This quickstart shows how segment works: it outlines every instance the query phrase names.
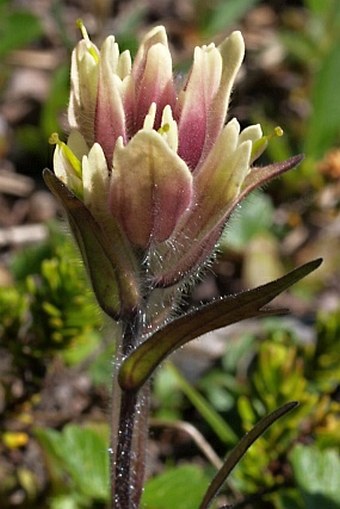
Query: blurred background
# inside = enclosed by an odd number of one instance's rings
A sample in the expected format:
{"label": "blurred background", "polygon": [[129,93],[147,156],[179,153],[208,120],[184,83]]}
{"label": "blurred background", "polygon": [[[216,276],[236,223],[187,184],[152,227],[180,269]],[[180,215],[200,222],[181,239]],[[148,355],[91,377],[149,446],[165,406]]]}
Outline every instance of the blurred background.
{"label": "blurred background", "polygon": [[106,320],[97,308],[85,278],[83,269],[59,208],[41,180],[42,168],[51,166],[53,149],[47,141],[54,130],[65,140],[71,50],[80,37],[75,21],[81,17],[93,41],[99,45],[108,34],[114,33],[121,47],[135,53],[141,36],[154,25],[164,24],[168,32],[176,72],[181,79],[189,68],[194,46],[220,41],[234,29],[242,30],[248,51],[233,94],[228,118],[237,117],[243,127],[259,121],[267,135],[279,124],[286,135],[272,139],[259,163],[263,165],[304,152],[304,162],[296,169],[251,196],[235,214],[220,245],[218,259],[186,300],[186,306],[268,282],[295,266],[318,256],[325,258],[322,267],[277,300],[277,305],[291,308],[290,316],[245,322],[211,334],[182,350],[158,371],[154,380],[147,483],[143,501],[144,509],[195,509],[221,460],[243,434],[263,416],[289,400],[300,400],[300,407],[276,424],[252,447],[230,478],[214,507],[232,504],[234,508],[259,509],[340,509],[340,293],[340,210],[340,12],[338,0],[271,1],[247,0],[98,0],[92,1],[0,0],[0,509],[105,509],[108,504],[108,417],[110,377],[114,347]]}

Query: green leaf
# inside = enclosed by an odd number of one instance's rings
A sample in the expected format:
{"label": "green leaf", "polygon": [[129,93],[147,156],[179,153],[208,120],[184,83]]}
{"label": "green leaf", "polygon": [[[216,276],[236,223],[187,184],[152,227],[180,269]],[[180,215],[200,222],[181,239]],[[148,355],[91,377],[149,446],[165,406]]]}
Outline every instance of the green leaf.
{"label": "green leaf", "polygon": [[340,460],[338,451],[334,449],[320,450],[314,446],[305,446],[298,443],[291,452],[289,457],[292,464],[296,481],[302,491],[307,509],[340,509]]}
{"label": "green leaf", "polygon": [[197,509],[200,501],[210,481],[199,467],[192,465],[184,465],[169,469],[164,473],[150,480],[146,483],[145,490],[143,494],[141,508],[146,509]]}
{"label": "green leaf", "polygon": [[235,446],[228,456],[225,462],[212,481],[199,508],[200,509],[207,509],[217,494],[230,473],[238,463],[239,461],[249,448],[274,422],[298,405],[298,402],[290,402],[270,414],[259,421],[247,434],[243,436],[239,443]]}
{"label": "green leaf", "polygon": [[163,326],[150,336],[125,359],[119,371],[119,383],[124,390],[136,390],[142,386],[156,368],[168,355],[194,338],[211,331],[251,317],[266,316],[283,311],[263,308],[277,295],[314,270],[321,264],[322,260],[318,259],[301,266],[277,280],[248,291],[226,297],[195,309]]}
{"label": "green leaf", "polygon": [[107,449],[108,442],[96,432],[94,430],[74,425],[67,425],[61,433],[51,429],[39,429],[35,431],[38,439],[44,448],[52,464],[56,464],[58,470],[68,474],[80,493],[92,499],[104,501],[108,500],[109,496],[107,479],[109,478],[109,455]]}

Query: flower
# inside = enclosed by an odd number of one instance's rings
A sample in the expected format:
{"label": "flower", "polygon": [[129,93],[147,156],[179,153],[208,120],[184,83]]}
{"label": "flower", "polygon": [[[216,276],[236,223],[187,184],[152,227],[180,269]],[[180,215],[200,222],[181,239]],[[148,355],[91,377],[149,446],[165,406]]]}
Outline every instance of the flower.
{"label": "flower", "polygon": [[[77,231],[77,237],[89,269],[96,261],[88,251],[94,236],[96,245],[105,245],[103,259],[108,259],[116,279],[115,290],[122,300],[123,287],[128,283],[120,273],[127,275],[130,291],[128,295],[129,307],[138,306],[141,290],[140,274],[143,270],[151,287],[173,285],[196,271],[212,254],[228,218],[239,201],[256,186],[295,165],[299,161],[293,158],[287,162],[262,168],[252,168],[252,163],[264,150],[268,141],[258,124],[242,130],[236,118],[225,123],[232,87],[244,56],[244,42],[240,32],[234,32],[217,47],[213,44],[195,48],[192,68],[182,89],[176,90],[166,32],[162,26],[152,29],[143,39],[133,64],[128,50],[121,53],[113,36],[108,36],[100,50],[91,42],[82,24],[83,38],[73,51],[71,69],[71,90],[68,114],[70,134],[66,145],[54,135],[51,141],[57,144],[54,156],[54,174],[77,199],[77,209],[86,208],[87,227],[77,225],[80,218],[71,218]],[[60,194],[60,187],[50,175],[48,182],[56,194]],[[94,228],[96,232],[88,237],[85,228]],[[64,198],[63,205],[70,210],[70,202]],[[104,273],[98,286],[103,287]]]}

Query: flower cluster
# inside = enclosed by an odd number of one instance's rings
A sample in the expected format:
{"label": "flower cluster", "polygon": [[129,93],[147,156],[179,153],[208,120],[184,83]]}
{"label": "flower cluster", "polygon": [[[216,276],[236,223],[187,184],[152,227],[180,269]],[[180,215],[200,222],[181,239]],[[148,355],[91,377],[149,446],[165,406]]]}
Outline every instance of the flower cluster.
{"label": "flower cluster", "polygon": [[[140,266],[147,267],[148,282],[152,287],[173,285],[198,269],[213,252],[228,217],[239,201],[258,184],[291,167],[293,163],[261,169],[250,167],[268,143],[258,124],[242,130],[236,118],[225,123],[232,87],[244,56],[244,42],[240,32],[234,32],[217,47],[213,44],[195,48],[192,68],[182,89],[178,91],[174,82],[171,56],[164,27],[156,27],[146,35],[132,64],[129,51],[120,52],[114,37],[109,35],[99,50],[89,39],[85,29],[81,26],[84,36],[73,51],[71,70],[71,93],[68,113],[70,134],[66,145],[55,135],[51,138],[56,145],[54,156],[54,175],[82,202],[98,243],[105,246],[105,256],[110,257],[116,279],[120,271],[132,275],[128,284],[135,287],[136,299],[134,305],[138,305]],[[83,251],[87,251],[83,225],[76,236]],[[96,263],[88,252],[82,252],[92,277],[91,265]],[[116,293],[121,294],[125,282],[118,282]]]}

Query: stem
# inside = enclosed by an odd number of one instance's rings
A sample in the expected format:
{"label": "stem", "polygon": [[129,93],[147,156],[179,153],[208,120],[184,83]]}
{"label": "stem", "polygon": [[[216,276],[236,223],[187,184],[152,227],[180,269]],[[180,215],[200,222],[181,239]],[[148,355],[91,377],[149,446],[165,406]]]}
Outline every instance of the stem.
{"label": "stem", "polygon": [[132,506],[132,492],[135,488],[132,484],[132,474],[131,467],[133,454],[132,450],[133,440],[134,424],[136,413],[137,393],[131,393],[123,392],[122,395],[118,433],[117,452],[115,470],[115,477],[116,479],[113,503],[113,509],[131,509],[136,507],[134,503]]}
{"label": "stem", "polygon": [[144,478],[146,444],[148,428],[148,419],[149,407],[147,395],[149,391],[147,387],[138,392],[121,391],[117,379],[120,362],[140,340],[141,328],[141,315],[136,313],[135,317],[128,323],[124,325],[124,329],[120,335],[120,340],[115,357],[116,363],[113,378],[113,385],[111,443],[111,470],[112,474],[111,485],[112,509],[138,509],[141,496]]}

